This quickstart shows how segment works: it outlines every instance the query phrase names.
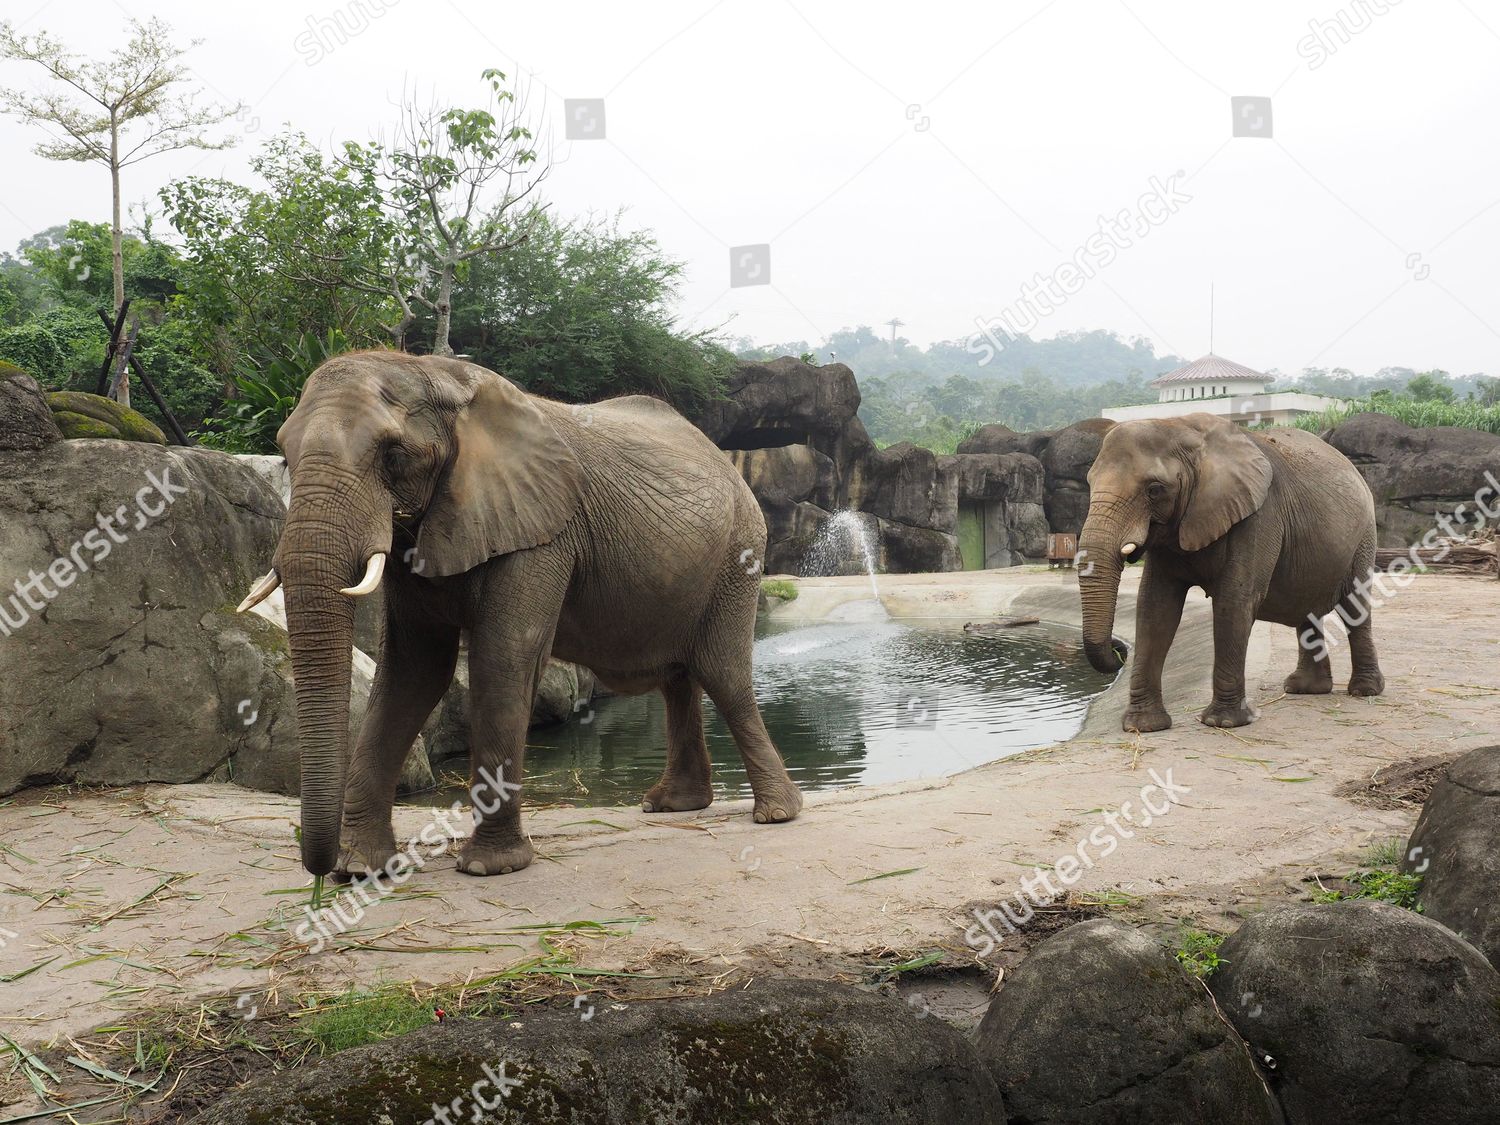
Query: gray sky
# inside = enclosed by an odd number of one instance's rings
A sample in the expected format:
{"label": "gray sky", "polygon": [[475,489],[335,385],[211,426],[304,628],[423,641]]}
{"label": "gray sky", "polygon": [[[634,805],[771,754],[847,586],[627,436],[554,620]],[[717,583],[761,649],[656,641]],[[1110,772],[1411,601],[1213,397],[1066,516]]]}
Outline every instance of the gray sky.
{"label": "gray sky", "polygon": [[[922,4],[828,0],[655,0],[651,3],[482,3],[478,0],[352,0],[311,5],[264,0],[251,8],[170,0],[0,0],[0,10],[27,29],[46,28],[90,54],[105,51],[128,14],[163,16],[184,37],[204,40],[188,60],[213,93],[247,102],[242,144],[226,153],[173,154],[127,170],[126,199],[139,200],[186,172],[248,179],[247,156],[285,121],[321,140],[368,137],[385,123],[405,82],[459,103],[482,101],[479,71],[490,65],[530,75],[557,142],[546,196],[563,216],[627,207],[627,224],[652,228],[666,249],[689,263],[679,312],[686,323],[776,342],[899,317],[914,343],[971,336],[982,319],[1004,316],[1040,337],[1078,328],[1109,328],[1191,357],[1208,350],[1209,284],[1217,286],[1216,351],[1257,368],[1348,367],[1365,374],[1385,364],[1500,375],[1500,143],[1500,10],[1480,0],[1269,0],[1253,5],[1180,0],[1042,0]],[[107,218],[107,176],[98,166],[52,164],[30,153],[38,134],[0,119],[6,185],[0,195],[0,247],[68,218]],[[1085,247],[1104,217],[1135,211],[1154,181],[1174,185],[1174,211],[1156,211],[1104,261]],[[604,140],[563,140],[565,97],[605,99]],[[770,244],[770,283],[730,288],[731,246]],[[1062,299],[1024,300],[1022,288],[1072,262]],[[1257,135],[1232,136],[1231,95],[1271,99],[1270,137],[1258,102],[1240,120]],[[4,84],[37,84],[40,75],[14,63],[0,67]]]}

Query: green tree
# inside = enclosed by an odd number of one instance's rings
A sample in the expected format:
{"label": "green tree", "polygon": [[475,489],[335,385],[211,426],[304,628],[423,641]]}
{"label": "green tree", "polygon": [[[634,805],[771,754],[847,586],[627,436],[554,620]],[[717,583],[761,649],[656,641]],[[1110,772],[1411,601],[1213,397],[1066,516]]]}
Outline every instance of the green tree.
{"label": "green tree", "polygon": [[489,68],[481,73],[490,90],[487,105],[474,109],[419,107],[414,96],[403,101],[401,124],[390,146],[374,141],[361,152],[351,145],[347,154],[363,167],[378,159],[389,205],[401,224],[401,262],[416,271],[420,284],[397,287],[408,323],[412,318],[412,301],[432,312],[432,351],[439,355],[453,355],[450,339],[454,290],[471,264],[510,251],[525,241],[542,213],[529,198],[548,173],[540,164],[524,98],[506,84],[506,74]]}
{"label": "green tree", "polygon": [[[122,305],[125,294],[121,200],[121,170],[162,153],[188,148],[219,150],[234,143],[234,138],[211,141],[207,131],[235,114],[239,107],[198,106],[192,93],[176,93],[190,72],[179,60],[187,51],[172,44],[168,25],[153,17],[150,21],[129,20],[130,38],[104,61],[82,59],[44,31],[23,36],[10,21],[0,21],[0,57],[38,63],[53,79],[53,87],[40,95],[15,89],[0,89],[0,111],[63,134],[37,145],[36,152],[47,159],[100,163],[109,170],[112,193],[112,276],[114,308]],[[128,382],[121,382],[121,402],[129,403]]]}
{"label": "green tree", "polygon": [[1407,383],[1406,392],[1409,397],[1418,401],[1432,401],[1449,403],[1455,400],[1455,391],[1446,372],[1439,370],[1418,374]]}
{"label": "green tree", "polygon": [[397,294],[402,277],[397,259],[398,229],[385,204],[372,158],[356,145],[345,160],[330,159],[294,131],[272,138],[250,162],[263,186],[248,187],[218,178],[190,177],[170,184],[160,192],[168,221],[183,239],[187,261],[177,308],[191,322],[199,354],[212,369],[227,377],[238,371],[245,355],[291,358],[303,337],[322,338],[334,330],[356,347],[387,341],[400,345],[405,328]]}
{"label": "green tree", "polygon": [[455,295],[451,337],[459,350],[540,393],[575,402],[631,392],[651,393],[687,409],[718,393],[734,358],[705,333],[685,334],[675,331],[669,311],[684,264],[665,254],[649,233],[622,231],[619,218],[564,223],[538,215],[527,240],[503,254],[475,260]]}

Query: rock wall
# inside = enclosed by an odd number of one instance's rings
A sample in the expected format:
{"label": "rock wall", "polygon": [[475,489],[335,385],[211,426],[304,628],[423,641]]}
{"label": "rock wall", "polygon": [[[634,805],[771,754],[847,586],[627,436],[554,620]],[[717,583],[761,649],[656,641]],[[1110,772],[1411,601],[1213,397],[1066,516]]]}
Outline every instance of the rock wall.
{"label": "rock wall", "polygon": [[974,504],[985,529],[985,566],[1006,566],[1044,555],[1047,530],[1043,489],[1047,471],[1032,454],[982,450],[945,456],[905,443],[878,450],[857,415],[861,397],[852,371],[844,364],[811,365],[789,356],[766,363],[742,362],[730,378],[725,397],[706,406],[693,420],[729,455],[759,499],[768,527],[767,572],[801,573],[805,559],[825,522],[839,509],[864,513],[875,537],[878,566],[888,572],[940,571],[960,568],[958,529],[961,506]]}
{"label": "rock wall", "polygon": [[1483,519],[1476,511],[1475,496],[1500,478],[1500,436],[1469,429],[1445,427],[1413,428],[1388,415],[1367,413],[1356,415],[1323,435],[1325,439],[1354,463],[1369,486],[1375,499],[1380,547],[1405,547],[1416,543],[1437,524],[1438,515],[1449,515],[1463,505],[1465,510],[1454,522],[1455,531]]}
{"label": "rock wall", "polygon": [[1104,435],[1115,424],[1107,419],[1087,419],[1059,430],[1018,433],[1000,424],[986,425],[958,446],[959,454],[1022,454],[1037,459],[1046,473],[1043,485],[1046,522],[1053,531],[1079,534],[1086,518],[1089,499],[1087,473],[1097,455]]}

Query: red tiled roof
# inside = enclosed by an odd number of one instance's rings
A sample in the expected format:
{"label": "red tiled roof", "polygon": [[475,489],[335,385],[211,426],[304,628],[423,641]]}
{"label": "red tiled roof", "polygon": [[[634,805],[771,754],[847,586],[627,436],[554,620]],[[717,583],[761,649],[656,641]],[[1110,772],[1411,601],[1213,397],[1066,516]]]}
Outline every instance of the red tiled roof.
{"label": "red tiled roof", "polygon": [[1235,380],[1256,380],[1268,383],[1272,377],[1210,353],[1191,363],[1160,376],[1149,385],[1154,386],[1183,383],[1208,383]]}

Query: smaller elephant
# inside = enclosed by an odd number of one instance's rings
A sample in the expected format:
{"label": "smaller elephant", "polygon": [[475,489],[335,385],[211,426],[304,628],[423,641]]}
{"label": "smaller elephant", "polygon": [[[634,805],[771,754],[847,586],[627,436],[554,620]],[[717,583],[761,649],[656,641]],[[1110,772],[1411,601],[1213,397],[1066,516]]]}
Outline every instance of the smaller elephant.
{"label": "smaller elephant", "polygon": [[1244,670],[1248,640],[1256,619],[1293,627],[1300,643],[1297,669],[1284,681],[1287,694],[1323,694],[1333,689],[1323,618],[1337,607],[1348,624],[1353,673],[1347,689],[1352,696],[1377,696],[1385,688],[1372,635],[1368,587],[1375,551],[1374,503],[1369,488],[1347,458],[1311,433],[1292,428],[1251,433],[1220,417],[1201,413],[1178,418],[1121,422],[1107,433],[1088,476],[1092,498],[1080,539],[1080,583],[1086,656],[1098,671],[1115,672],[1123,665],[1112,630],[1123,563],[1146,560],[1137,596],[1136,636],[1124,730],[1150,733],[1172,726],[1162,698],[1161,675],[1190,588],[1199,585],[1212,600],[1214,656],[1212,701],[1199,718],[1210,727],[1238,727],[1256,720],[1259,711],[1246,699]]}

